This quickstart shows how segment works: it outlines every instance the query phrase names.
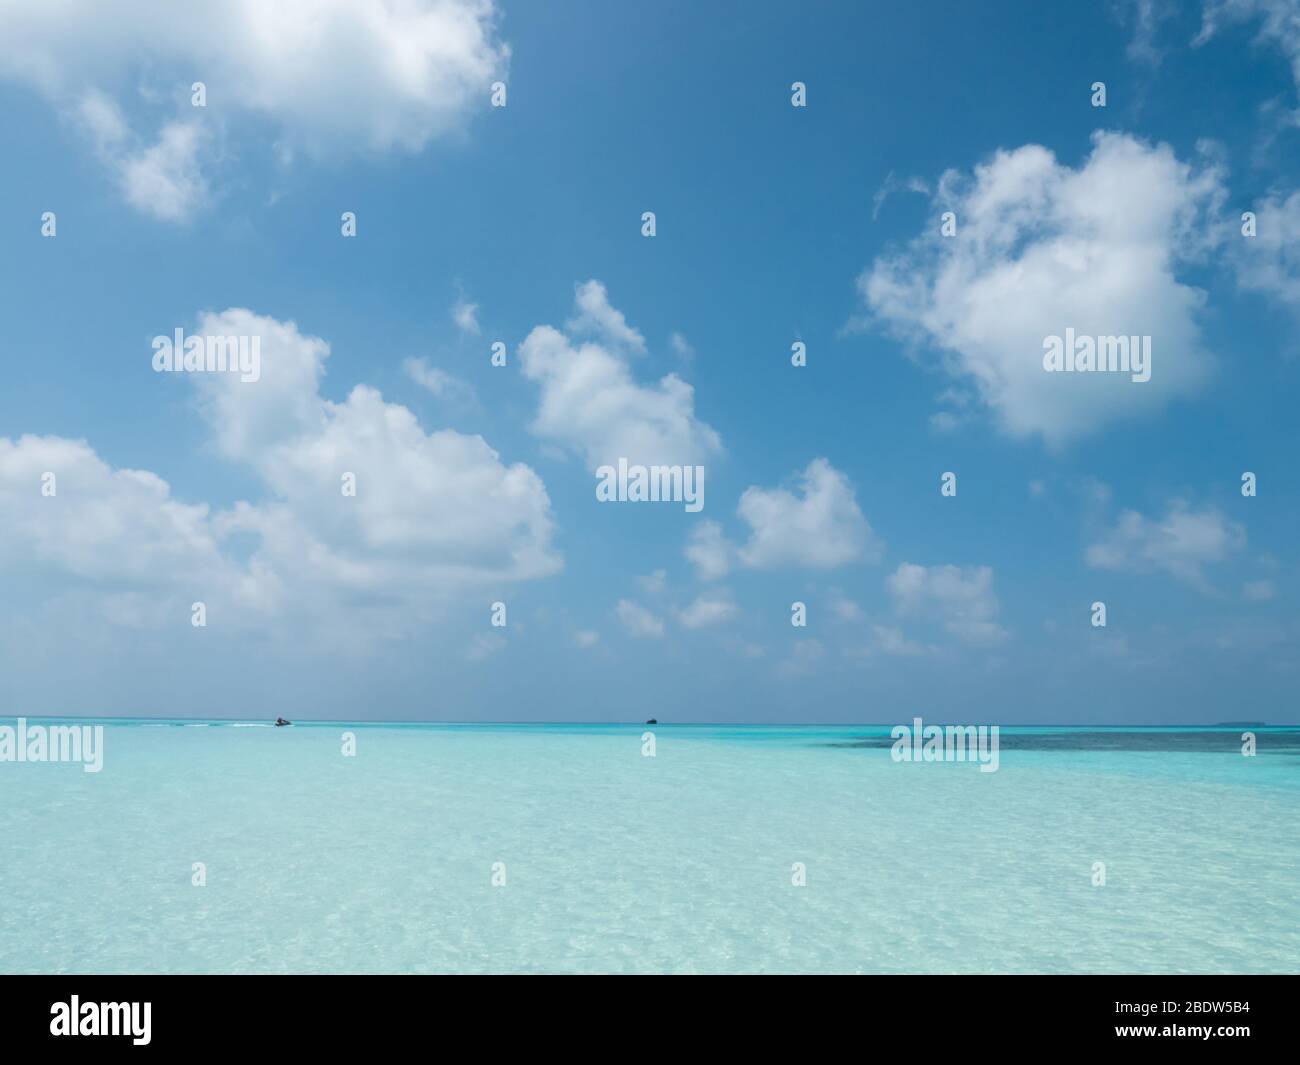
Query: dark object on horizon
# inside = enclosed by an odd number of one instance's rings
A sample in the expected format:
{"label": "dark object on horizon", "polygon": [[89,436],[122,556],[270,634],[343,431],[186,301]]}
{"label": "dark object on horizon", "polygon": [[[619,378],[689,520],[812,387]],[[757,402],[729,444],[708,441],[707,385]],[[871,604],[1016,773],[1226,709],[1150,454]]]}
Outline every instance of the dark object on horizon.
{"label": "dark object on horizon", "polygon": [[277,727],[293,725],[291,724],[293,723],[281,717],[277,717],[274,723]]}
{"label": "dark object on horizon", "polygon": [[646,721],[646,724],[650,725],[654,725],[658,724],[657,719],[651,718]]}

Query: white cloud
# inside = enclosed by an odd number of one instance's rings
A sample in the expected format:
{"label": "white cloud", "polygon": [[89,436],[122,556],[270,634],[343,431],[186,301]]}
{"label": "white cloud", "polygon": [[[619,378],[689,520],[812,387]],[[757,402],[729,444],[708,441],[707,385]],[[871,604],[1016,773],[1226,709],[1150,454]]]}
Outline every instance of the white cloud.
{"label": "white cloud", "polygon": [[701,595],[685,608],[677,612],[679,622],[688,629],[696,629],[725,622],[733,618],[737,612],[736,606],[730,599],[720,595]]}
{"label": "white cloud", "polygon": [[1293,192],[1283,200],[1280,193],[1272,193],[1251,207],[1256,217],[1256,235],[1252,238],[1243,236],[1233,243],[1233,258],[1239,283],[1243,288],[1264,293],[1300,311],[1300,192]]}
{"label": "white cloud", "polygon": [[1265,579],[1245,582],[1242,587],[1242,595],[1246,600],[1254,602],[1261,602],[1270,600],[1276,597],[1276,588],[1272,581]]}
{"label": "white cloud", "polygon": [[645,342],[641,333],[627,324],[624,314],[610,305],[606,288],[601,282],[593,279],[575,286],[575,306],[578,313],[566,323],[566,330],[573,335],[596,335],[616,347],[628,349],[639,354],[645,354]]}
{"label": "white cloud", "polygon": [[507,645],[507,640],[498,633],[482,633],[475,636],[466,650],[465,657],[471,661],[483,661],[502,651]]}
{"label": "white cloud", "polygon": [[1205,565],[1222,561],[1246,544],[1245,528],[1212,507],[1194,510],[1181,500],[1174,500],[1162,520],[1152,520],[1133,510],[1122,511],[1114,527],[1086,549],[1085,558],[1090,567],[1115,570],[1161,570],[1198,587],[1205,587],[1203,571]]}
{"label": "white cloud", "polygon": [[200,155],[206,136],[204,128],[196,122],[172,122],[163,127],[155,144],[135,154],[121,157],[115,162],[124,196],[132,206],[144,213],[165,221],[179,222],[187,219],[208,201],[209,189],[200,167]]}
{"label": "white cloud", "polygon": [[857,504],[854,490],[847,477],[822,457],[812,461],[801,476],[797,492],[782,488],[767,489],[751,486],[742,494],[737,512],[752,529],[748,542],[739,549],[739,556],[745,565],[756,568],[795,566],[829,569],[861,558],[878,559],[881,547]]}
{"label": "white cloud", "polygon": [[[1092,152],[1077,169],[1062,164],[1045,148],[1036,144],[998,153],[968,176],[945,173],[935,198],[935,211],[955,211],[957,235],[943,238],[932,219],[925,234],[897,253],[882,255],[858,280],[871,322],[884,325],[904,338],[938,348],[945,372],[974,388],[1005,431],[1014,436],[1038,434],[1053,444],[1079,437],[1112,420],[1139,416],[1199,389],[1211,373],[1213,359],[1203,346],[1197,321],[1204,293],[1176,278],[1175,267],[1200,258],[1221,233],[1211,221],[1225,196],[1220,174],[1212,165],[1198,169],[1179,161],[1168,146],[1151,147],[1125,134],[1095,133]],[[1068,327],[1081,336],[1151,335],[1152,379],[1141,384],[1120,373],[1047,373],[1042,364],[1044,337],[1062,335]]]}
{"label": "white cloud", "polygon": [[[484,581],[529,579],[555,573],[560,564],[550,545],[552,523],[548,496],[539,477],[524,464],[504,465],[482,437],[441,430],[426,434],[408,408],[386,402],[375,388],[357,384],[341,404],[322,398],[317,387],[329,349],[321,339],[300,334],[295,325],[236,309],[200,317],[200,335],[261,336],[262,380],[248,385],[232,374],[195,375],[218,446],[228,455],[254,467],[278,502],[238,516],[239,524],[263,533],[263,551],[273,553],[278,567],[298,570],[315,580],[390,590],[408,597],[427,594],[433,589]],[[344,472],[356,474],[356,498],[342,497],[339,480]]]}
{"label": "white cloud", "polygon": [[98,90],[93,89],[86,92],[77,102],[74,115],[101,153],[108,153],[129,137],[129,129],[117,103]]}
{"label": "white cloud", "polygon": [[593,630],[581,630],[575,634],[575,643],[579,648],[586,649],[594,647],[600,641],[600,633]]}
{"label": "white cloud", "polygon": [[1295,83],[1300,89],[1300,5],[1294,0],[1206,0],[1203,9],[1202,28],[1192,44],[1197,47],[1210,40],[1225,23],[1259,20],[1257,42],[1274,46],[1279,50],[1290,65]]}
{"label": "white cloud", "polygon": [[1130,10],[1121,9],[1121,15],[1126,23],[1131,19],[1133,35],[1126,51],[1130,59],[1156,66],[1162,61],[1162,53],[1156,43],[1159,23],[1177,12],[1175,6],[1165,0],[1132,0]]}
{"label": "white cloud", "polygon": [[689,535],[684,554],[696,569],[697,576],[704,581],[724,578],[729,572],[731,558],[734,548],[725,537],[720,523],[710,520],[703,520],[696,524]]}
{"label": "white cloud", "polygon": [[416,383],[436,397],[456,404],[467,405],[476,403],[477,397],[474,389],[467,381],[431,365],[423,358],[407,358],[403,363],[404,372]]}
{"label": "white cloud", "polygon": [[775,668],[779,676],[790,678],[804,676],[816,671],[826,656],[826,650],[822,643],[815,639],[804,639],[796,642],[787,656]]}
{"label": "white cloud", "polygon": [[896,192],[905,191],[927,196],[931,193],[929,187],[923,179],[914,176],[906,179],[897,178],[894,172],[890,170],[881,186],[873,196],[872,220],[877,220],[881,209],[888,198]]}
{"label": "white cloud", "polygon": [[859,604],[849,599],[841,593],[837,591],[831,594],[829,603],[831,611],[839,620],[847,622],[855,622],[863,619],[863,612]]}
{"label": "white cloud", "polygon": [[[432,139],[457,129],[472,108],[487,107],[490,83],[505,76],[510,50],[496,38],[497,11],[491,0],[407,0],[380,4],[365,0],[210,0],[197,4],[120,0],[110,5],[88,0],[31,4],[23,0],[0,0],[0,75],[33,87],[62,112],[82,115],[105,132],[113,121],[102,105],[86,116],[86,96],[118,103],[135,102],[142,113],[129,124],[158,129],[157,100],[167,101],[187,114],[208,116],[190,105],[190,84],[198,79],[207,85],[208,107],[224,121],[243,113],[269,125],[282,157],[300,150],[323,160],[356,151],[421,150]],[[164,128],[155,145],[169,158],[182,149]],[[123,144],[129,136],[124,121],[112,140]],[[139,164],[167,172],[165,161]]]}
{"label": "white cloud", "polygon": [[662,593],[666,587],[667,571],[661,568],[637,578],[638,583],[647,594],[658,595]]}
{"label": "white cloud", "polygon": [[872,649],[888,655],[903,656],[914,656],[924,653],[924,647],[907,639],[899,627],[893,626],[874,625],[872,629],[873,638]]}
{"label": "white cloud", "polygon": [[952,433],[959,429],[971,419],[965,414],[958,414],[948,410],[939,410],[931,413],[929,417],[929,424],[936,433]]}
{"label": "white cloud", "polygon": [[670,344],[674,352],[681,360],[689,362],[694,356],[695,352],[692,346],[680,332],[673,332],[670,337]]}
{"label": "white cloud", "polygon": [[[219,453],[251,470],[262,484],[263,498],[218,511],[173,499],[167,484],[147,471],[115,470],[85,443],[49,436],[0,441],[0,568],[48,566],[53,586],[70,583],[91,595],[107,589],[137,617],[154,603],[175,622],[178,603],[203,600],[229,624],[258,623],[290,611],[312,620],[345,617],[367,636],[427,620],[460,596],[558,572],[562,561],[552,546],[553,523],[547,493],[539,477],[524,464],[505,465],[482,438],[444,430],[426,433],[407,408],[384,402],[377,390],[358,384],[341,404],[324,399],[317,389],[329,345],[299,333],[295,325],[236,309],[201,316],[197,334],[261,337],[262,377],[244,384],[237,374],[172,374],[158,383],[166,388],[196,388]],[[53,499],[40,496],[40,474],[55,472],[59,491]],[[345,472],[356,477],[355,498],[341,492]]]}
{"label": "white cloud", "polygon": [[[520,348],[523,375],[541,387],[538,413],[531,427],[538,436],[584,456],[591,469],[626,458],[633,464],[699,465],[722,450],[717,432],[694,416],[694,389],[674,373],[666,375],[655,385],[637,384],[619,345],[607,346],[594,342],[579,343],[547,324],[532,329]],[[599,300],[590,295],[594,281],[579,287],[579,306],[586,291],[587,305],[575,321],[602,322],[601,331],[617,330],[608,316],[597,312],[608,305],[601,286]]]}
{"label": "white cloud", "polygon": [[281,136],[310,149],[359,147],[420,149],[434,136],[454,127],[476,101],[487,107],[490,81],[502,75],[510,51],[495,38],[496,9],[491,0],[409,0],[381,5],[363,0],[210,0],[202,4],[159,4],[150,0],[121,0],[111,5],[85,0],[40,4],[0,0],[6,31],[0,43],[0,72],[34,86],[53,99],[127,83],[144,63],[151,67],[160,86],[182,72],[186,107],[192,80],[206,82],[210,106],[236,107],[264,116],[280,126]]}
{"label": "white cloud", "polygon": [[468,301],[462,296],[452,308],[452,316],[455,323],[462,332],[476,336],[480,334],[480,328],[477,318],[478,304]]}
{"label": "white cloud", "polygon": [[[25,435],[15,441],[0,436],[0,564],[7,568],[35,565],[98,584],[128,589],[157,588],[192,582],[197,588],[211,575],[222,576],[230,584],[236,569],[224,558],[208,505],[183,503],[172,497],[169,485],[150,471],[112,468],[84,441],[52,436]],[[42,495],[42,478],[47,472],[55,475],[53,496]]]}
{"label": "white cloud", "polygon": [[126,201],[143,213],[164,221],[184,222],[210,201],[210,188],[202,170],[214,153],[211,129],[195,119],[170,121],[162,126],[153,145],[143,144],[133,134],[118,104],[102,92],[92,88],[81,95],[70,110],[75,123],[90,139],[98,156],[114,175]]}
{"label": "white cloud", "polygon": [[[962,568],[952,565],[927,567],[905,562],[887,579],[887,588],[893,599],[897,613],[903,617],[931,618],[941,623],[944,629],[963,642],[979,645],[997,644],[1006,638],[1007,633],[995,620],[999,610],[999,603],[993,589],[993,570],[987,566]],[[893,641],[893,634],[885,629],[886,640]]]}
{"label": "white cloud", "polygon": [[[260,337],[261,379],[255,383],[241,383],[236,375],[187,374],[199,397],[200,409],[215,432],[217,448],[225,457],[241,461],[258,460],[271,446],[324,431],[328,412],[318,390],[330,346],[322,339],[301,334],[293,321],[281,321],[237,307],[218,314],[207,312],[200,314],[196,335]],[[177,376],[168,382],[178,388],[185,387]]]}
{"label": "white cloud", "polygon": [[616,614],[622,624],[633,636],[657,638],[664,636],[665,629],[663,621],[639,603],[626,599],[620,599],[616,606]]}

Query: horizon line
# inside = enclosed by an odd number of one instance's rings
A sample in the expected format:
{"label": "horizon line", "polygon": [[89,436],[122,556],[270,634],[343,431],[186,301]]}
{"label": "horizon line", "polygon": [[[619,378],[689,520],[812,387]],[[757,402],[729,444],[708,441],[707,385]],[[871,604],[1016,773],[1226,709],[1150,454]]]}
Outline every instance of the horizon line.
{"label": "horizon line", "polygon": [[[581,725],[644,726],[651,721],[619,720],[518,720],[402,719],[297,718],[288,724],[423,725],[523,725],[562,726]],[[1242,720],[1200,724],[1185,722],[1173,724],[1133,723],[1062,723],[1036,722],[1004,725],[985,721],[985,727],[1040,728],[1300,728],[1300,724],[1274,724],[1269,722]],[[911,722],[889,721],[831,721],[809,722],[733,721],[658,721],[654,724],[697,727],[892,727]],[[247,717],[183,717],[107,715],[33,714],[15,714],[12,719],[42,720],[165,721],[199,721],[262,724],[274,724],[274,719]],[[936,724],[968,726],[973,722],[941,721]]]}

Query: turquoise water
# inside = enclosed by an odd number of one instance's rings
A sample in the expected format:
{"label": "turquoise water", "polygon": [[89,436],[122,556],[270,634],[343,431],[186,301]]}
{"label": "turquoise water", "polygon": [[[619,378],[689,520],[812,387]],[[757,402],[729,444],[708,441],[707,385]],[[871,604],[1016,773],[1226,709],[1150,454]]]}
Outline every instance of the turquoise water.
{"label": "turquoise water", "polygon": [[[656,757],[642,757],[642,726],[297,725],[286,729],[216,723],[106,722],[104,770],[90,775],[74,764],[0,764],[0,972],[1300,972],[1300,730],[1257,729],[1259,756],[1241,757],[1239,728],[1220,730],[1002,730],[998,772],[960,763],[894,763],[886,727],[655,726]],[[193,862],[206,863],[207,886],[191,885]],[[356,733],[356,757],[342,756],[340,736]],[[1092,886],[1093,862],[1106,863],[1106,886]],[[795,862],[806,865],[807,886],[791,885]],[[491,884],[497,862],[505,864],[505,886]]]}

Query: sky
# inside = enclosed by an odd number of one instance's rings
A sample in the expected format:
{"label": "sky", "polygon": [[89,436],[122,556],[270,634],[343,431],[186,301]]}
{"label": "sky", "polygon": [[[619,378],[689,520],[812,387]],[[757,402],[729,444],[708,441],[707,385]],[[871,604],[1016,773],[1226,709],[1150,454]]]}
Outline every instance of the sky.
{"label": "sky", "polygon": [[[474,721],[880,722],[1107,724],[1298,723],[1296,395],[1300,394],[1300,4],[1296,0],[1120,1],[1095,5],[884,3],[291,2],[0,3],[0,294],[0,714]],[[1150,375],[1047,372],[1044,343],[1068,335],[1150,337]],[[703,468],[703,505],[598,498],[599,468],[619,462]],[[156,372],[154,338],[184,335],[257,338],[258,380],[228,373]]]}

